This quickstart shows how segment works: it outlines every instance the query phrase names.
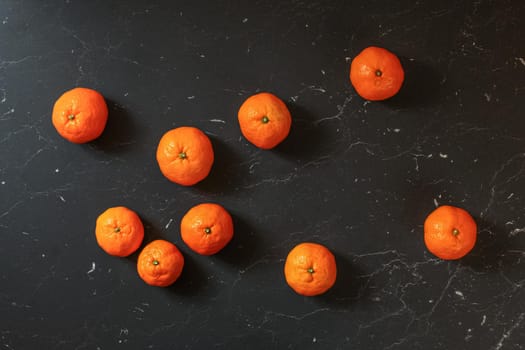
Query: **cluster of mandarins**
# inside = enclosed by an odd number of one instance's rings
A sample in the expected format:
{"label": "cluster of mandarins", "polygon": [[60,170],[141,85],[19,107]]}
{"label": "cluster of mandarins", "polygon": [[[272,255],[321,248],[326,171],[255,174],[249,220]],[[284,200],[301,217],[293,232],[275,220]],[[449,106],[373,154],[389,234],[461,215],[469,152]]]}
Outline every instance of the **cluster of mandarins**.
{"label": "cluster of mandarins", "polygon": [[[162,174],[171,181],[184,186],[194,185],[207,177],[214,163],[214,154],[211,141],[202,131],[194,127],[182,126],[166,132],[159,141],[156,154],[157,161]],[[104,129],[108,115],[107,106],[102,95],[92,89],[76,88],[64,93],[55,103],[52,116],[53,124],[61,136],[74,143],[86,143],[100,136]],[[368,47],[352,60],[350,71],[350,81],[359,95],[367,100],[374,101],[384,100],[396,95],[404,82],[404,70],[397,56],[385,49],[376,47]],[[272,149],[286,138],[290,130],[292,119],[289,111],[282,100],[270,93],[259,93],[248,98],[241,106],[238,112],[238,120],[241,132],[248,141],[262,149]],[[476,223],[466,210],[451,206],[440,206],[427,217],[424,226],[424,241],[430,252],[442,259],[460,259],[474,247],[477,233]],[[336,280],[337,270],[334,255],[325,246],[315,243],[304,242],[297,245],[288,254],[284,267],[284,275],[289,286],[299,294],[309,296],[322,294],[331,288]],[[204,255],[213,255],[225,247],[233,237],[234,231],[232,218],[225,208],[215,203],[202,203],[190,209],[183,217],[180,224],[181,239],[192,251]],[[97,218],[95,233],[97,242],[104,251],[113,256],[124,257],[133,253],[141,246],[144,236],[144,227],[138,215],[126,207],[114,207],[106,210]],[[156,240],[146,245],[139,254],[137,265],[138,274],[146,283],[156,286],[167,286],[178,280],[184,265],[184,257],[174,244],[165,240]]]}

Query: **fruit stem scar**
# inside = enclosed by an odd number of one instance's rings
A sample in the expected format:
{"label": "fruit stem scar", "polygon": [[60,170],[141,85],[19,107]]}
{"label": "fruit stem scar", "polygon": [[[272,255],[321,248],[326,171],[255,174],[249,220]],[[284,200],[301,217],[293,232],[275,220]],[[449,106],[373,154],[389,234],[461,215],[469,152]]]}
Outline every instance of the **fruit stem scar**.
{"label": "fruit stem scar", "polygon": [[261,120],[263,124],[264,123],[265,124],[269,122],[269,118],[267,116],[263,116]]}
{"label": "fruit stem scar", "polygon": [[378,69],[375,71],[375,75],[378,77],[381,77],[382,75],[382,71]]}
{"label": "fruit stem scar", "polygon": [[187,156],[185,152],[180,152],[179,154],[179,158],[181,159],[185,159]]}
{"label": "fruit stem scar", "polygon": [[153,260],[152,264],[156,266],[159,265],[159,261],[157,260]]}
{"label": "fruit stem scar", "polygon": [[455,227],[452,231],[452,233],[455,237],[456,236],[460,233],[458,229],[456,228]]}
{"label": "fruit stem scar", "polygon": [[75,119],[75,115],[73,114],[69,114],[68,117],[69,120],[71,120]]}
{"label": "fruit stem scar", "polygon": [[207,227],[204,229],[204,231],[206,234],[210,234],[211,232],[211,228]]}
{"label": "fruit stem scar", "polygon": [[307,269],[307,272],[311,274],[314,273],[314,269],[311,267]]}
{"label": "fruit stem scar", "polygon": [[119,233],[121,230],[121,228],[119,227],[115,227],[114,230],[115,233]]}

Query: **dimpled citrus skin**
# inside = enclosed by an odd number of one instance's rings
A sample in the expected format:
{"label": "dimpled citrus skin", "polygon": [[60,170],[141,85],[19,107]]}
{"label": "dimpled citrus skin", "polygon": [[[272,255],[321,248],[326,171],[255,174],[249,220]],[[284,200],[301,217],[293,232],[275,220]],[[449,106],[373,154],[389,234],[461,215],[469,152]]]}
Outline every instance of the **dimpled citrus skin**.
{"label": "dimpled citrus skin", "polygon": [[233,236],[234,230],[232,218],[225,208],[215,203],[203,203],[193,207],[186,213],[181,221],[181,236],[184,242],[194,251],[202,255],[212,255],[217,253],[225,247],[229,243]]}
{"label": "dimpled citrus skin", "polygon": [[184,257],[178,249],[173,243],[163,240],[155,240],[145,246],[139,255],[137,262],[137,272],[144,282],[153,286],[166,287],[172,284],[178,279],[182,272],[184,265]]}
{"label": "dimpled citrus skin", "polygon": [[105,101],[102,95],[96,91],[91,89],[78,87],[66,92],[58,98],[54,105],[52,115],[52,122],[58,133],[63,137],[71,142],[79,144],[91,141],[99,137],[105,128],[108,116],[108,109]]}
{"label": "dimpled citrus skin", "polygon": [[95,230],[97,242],[102,249],[107,253],[114,256],[123,257],[128,256],[137,250],[140,246],[144,237],[144,227],[138,215],[133,211],[125,207],[120,206],[107,209],[96,219],[96,230]]}
{"label": "dimpled citrus skin", "polygon": [[322,294],[329,290],[335,283],[337,274],[337,269],[334,255],[325,247],[316,243],[305,242],[297,245],[288,254],[285,264],[284,271],[286,280],[289,285],[296,293],[306,296],[313,296]]}
{"label": "dimpled citrus skin", "polygon": [[258,147],[264,149],[270,149],[275,147],[280,143],[288,136],[291,126],[292,121],[290,113],[284,102],[276,96],[270,93],[259,93],[248,98],[241,106],[238,112],[238,119],[241,131],[244,137],[253,144]]}
{"label": "dimpled citrus skin", "polygon": [[429,251],[441,259],[450,260],[460,259],[472,250],[475,245],[477,237],[477,226],[471,215],[465,210],[457,207],[445,205],[437,208],[426,218],[424,225],[424,241]]}
{"label": "dimpled citrus skin", "polygon": [[386,49],[372,46],[365,49],[352,60],[350,71],[350,79],[352,84],[359,95],[365,99],[373,101],[385,100],[397,94],[403,84],[404,78],[404,71],[400,61],[396,55]]}
{"label": "dimpled citrus skin", "polygon": [[191,186],[201,181],[206,178],[211,170],[214,160],[214,151],[210,140],[199,128],[183,126],[166,132],[162,137],[157,148],[156,156],[159,167],[164,176],[173,182],[186,186]]}

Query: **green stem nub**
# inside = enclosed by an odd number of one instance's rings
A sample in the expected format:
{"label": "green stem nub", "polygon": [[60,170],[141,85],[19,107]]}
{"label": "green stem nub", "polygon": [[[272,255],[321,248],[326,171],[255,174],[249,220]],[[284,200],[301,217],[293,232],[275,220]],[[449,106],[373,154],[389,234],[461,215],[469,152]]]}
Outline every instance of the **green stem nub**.
{"label": "green stem nub", "polygon": [[179,154],[179,158],[181,159],[185,159],[187,156],[185,152],[180,152]]}
{"label": "green stem nub", "polygon": [[455,237],[456,236],[461,232],[456,228],[455,227],[452,231],[452,233]]}
{"label": "green stem nub", "polygon": [[269,118],[266,116],[264,116],[261,121],[265,124],[269,122]]}
{"label": "green stem nub", "polygon": [[206,234],[210,234],[211,232],[211,228],[208,227],[204,229],[204,231]]}
{"label": "green stem nub", "polygon": [[314,273],[314,269],[313,268],[309,268],[308,267],[307,272],[311,274]]}
{"label": "green stem nub", "polygon": [[157,260],[153,260],[152,264],[156,266],[159,265],[159,261]]}
{"label": "green stem nub", "polygon": [[68,114],[68,119],[71,120],[75,119],[75,115],[74,114],[70,114],[69,116]]}
{"label": "green stem nub", "polygon": [[114,230],[115,233],[119,233],[121,230],[121,228],[119,227],[115,227]]}
{"label": "green stem nub", "polygon": [[381,77],[382,75],[382,71],[378,69],[375,71],[375,75],[378,77]]}

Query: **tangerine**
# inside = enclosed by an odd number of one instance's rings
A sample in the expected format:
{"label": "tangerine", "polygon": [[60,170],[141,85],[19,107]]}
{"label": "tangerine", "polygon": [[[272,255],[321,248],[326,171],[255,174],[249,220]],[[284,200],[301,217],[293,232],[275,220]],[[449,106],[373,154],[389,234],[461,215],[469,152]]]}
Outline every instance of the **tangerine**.
{"label": "tangerine", "polygon": [[96,221],[96,227],[95,232],[98,245],[107,253],[114,256],[123,257],[128,256],[137,250],[143,241],[144,235],[144,228],[142,222],[139,217],[134,211],[122,206],[109,208],[101,214],[100,214]]}
{"label": "tangerine", "polygon": [[397,94],[403,84],[404,78],[404,70],[398,57],[391,52],[383,48],[371,46],[366,48],[353,59],[350,68],[350,79],[352,84],[359,95],[365,99],[372,101],[385,100]]}
{"label": "tangerine", "polygon": [[137,262],[137,271],[142,280],[146,283],[153,286],[165,287],[171,285],[178,279],[182,272],[184,265],[184,258],[182,254],[174,244],[165,240],[154,240],[145,246],[139,255]]}
{"label": "tangerine", "polygon": [[108,116],[108,109],[105,101],[102,95],[98,92],[94,90],[86,88],[78,87],[63,93],[55,102],[52,113],[52,122],[58,133],[63,137],[71,142],[79,144],[91,141],[99,137],[105,128]]}
{"label": "tangerine", "polygon": [[201,181],[208,176],[214,161],[214,151],[210,140],[207,135],[198,128],[185,126],[173,129],[165,133],[162,137],[158,145],[156,156],[159,167],[164,176],[173,182],[186,186],[191,186]]}
{"label": "tangerine", "polygon": [[283,141],[288,136],[291,126],[292,121],[290,112],[283,101],[276,96],[270,93],[263,92],[252,96],[245,100],[238,112],[238,119],[241,132],[247,140],[256,146],[263,149],[269,149],[273,148]]}
{"label": "tangerine", "polygon": [[475,221],[469,213],[464,209],[452,206],[445,205],[439,207],[429,214],[424,223],[424,241],[429,251],[441,259],[450,260],[460,259],[471,251],[475,244],[477,236],[477,226]]}
{"label": "tangerine", "polygon": [[232,217],[224,207],[214,203],[202,203],[191,208],[184,216],[181,221],[181,236],[183,241],[194,251],[202,255],[212,255],[217,253],[225,247],[229,243],[233,236],[234,230]]}
{"label": "tangerine", "polygon": [[284,269],[285,278],[287,283],[296,293],[306,296],[313,296],[322,294],[329,290],[334,284],[336,280],[337,270],[335,258],[328,248],[320,244],[305,242],[297,245],[290,251],[286,259]]}

